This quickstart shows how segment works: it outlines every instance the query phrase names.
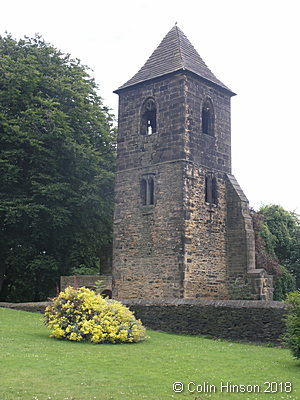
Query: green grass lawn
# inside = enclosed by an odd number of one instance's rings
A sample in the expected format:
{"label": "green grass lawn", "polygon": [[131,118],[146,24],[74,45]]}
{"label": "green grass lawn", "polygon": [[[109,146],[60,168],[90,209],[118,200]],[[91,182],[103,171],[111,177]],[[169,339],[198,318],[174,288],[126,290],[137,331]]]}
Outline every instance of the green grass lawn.
{"label": "green grass lawn", "polygon": [[[49,337],[49,331],[43,324],[43,315],[0,308],[0,400],[94,400],[121,400],[151,400],[184,399],[198,400],[215,399],[226,400],[285,399],[300,400],[300,362],[293,359],[287,349],[241,344],[190,336],[148,331],[149,339],[143,343],[113,345],[105,344],[95,345],[56,340]],[[278,393],[264,393],[266,381],[279,383],[291,382],[294,387],[291,393],[281,392],[278,384]],[[239,385],[250,385],[248,389],[262,392],[249,393],[245,392],[233,393],[225,389],[221,392],[221,382]],[[178,380],[185,385],[183,393],[173,393],[172,384]],[[189,381],[201,386],[204,392],[197,394],[196,387],[190,383],[190,393],[187,388]],[[215,386],[217,392],[212,392],[214,386],[204,388],[203,381]]]}

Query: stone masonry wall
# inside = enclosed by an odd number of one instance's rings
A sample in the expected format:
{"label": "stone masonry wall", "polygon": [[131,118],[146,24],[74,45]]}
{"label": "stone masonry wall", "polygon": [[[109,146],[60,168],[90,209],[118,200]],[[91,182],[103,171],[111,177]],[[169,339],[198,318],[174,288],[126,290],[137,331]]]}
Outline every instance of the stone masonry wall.
{"label": "stone masonry wall", "polygon": [[186,166],[185,193],[185,245],[184,249],[185,253],[185,275],[184,288],[185,286],[184,298],[217,298],[219,299],[228,298],[226,283],[227,260],[226,257],[226,207],[224,173],[215,173],[218,189],[218,205],[210,204],[205,202],[205,176],[207,172],[207,168],[198,168],[193,163]]}
{"label": "stone masonry wall", "polygon": [[238,183],[233,175],[227,174],[226,179],[227,226],[227,247],[228,269],[227,273],[228,285],[231,298],[248,298],[260,300],[271,300],[273,297],[273,281],[272,277],[268,275],[264,269],[256,269],[255,262],[255,240],[252,219],[249,210],[248,201]]}
{"label": "stone masonry wall", "polygon": [[[178,162],[157,165],[147,168],[119,172],[117,176],[114,227],[114,270],[113,274],[114,290],[113,295],[120,298],[153,298],[157,297],[164,298],[182,297],[183,266],[182,239],[183,226],[182,193],[182,164]],[[154,205],[142,205],[140,193],[140,182],[142,174],[152,173],[155,187],[155,198]]]}
{"label": "stone masonry wall", "polygon": [[[126,170],[143,167],[163,162],[180,159],[184,158],[183,148],[185,117],[184,78],[183,74],[178,74],[147,82],[124,91],[119,94],[119,116],[117,165],[117,171]],[[145,135],[141,134],[141,110],[145,100],[152,97],[155,100],[157,108],[157,132],[150,135]]]}
{"label": "stone masonry wall", "polygon": [[[113,295],[122,298],[128,298],[183,297],[183,256],[182,252],[183,224],[183,149],[185,116],[184,87],[184,78],[181,73],[137,85],[120,93],[119,102],[119,128],[116,183],[115,188],[114,241],[113,250]],[[157,132],[150,135],[141,135],[141,108],[148,97],[154,98],[157,109]],[[150,174],[154,182],[154,204],[146,206],[142,204],[141,193],[141,181],[145,175]]]}
{"label": "stone masonry wall", "polygon": [[[120,301],[134,311],[137,318],[141,319],[144,325],[149,328],[173,333],[197,335],[208,335],[212,337],[255,342],[269,342],[280,343],[283,334],[285,330],[285,325],[283,318],[286,314],[285,306],[282,302],[244,301],[189,300],[184,299],[162,300],[144,300],[128,299]],[[11,308],[25,311],[38,312],[43,312],[49,302],[43,302],[39,303],[0,303],[0,307]]]}
{"label": "stone masonry wall", "polygon": [[[114,225],[113,266],[113,296],[120,298],[181,298],[222,299],[231,298],[230,287],[240,278],[248,288],[256,287],[256,292],[262,293],[267,281],[255,268],[254,249],[254,236],[246,198],[231,173],[230,114],[230,94],[217,86],[186,71],[168,75],[127,88],[119,92],[119,123]],[[141,112],[145,100],[150,98],[155,101],[157,113],[157,131],[151,135],[141,134]],[[213,106],[214,136],[202,132],[202,107],[208,99]],[[148,175],[154,181],[154,204],[143,205],[141,193],[141,183]],[[217,204],[205,203],[205,178],[212,175],[217,181]],[[258,272],[250,276],[249,271]],[[271,298],[262,294],[266,300]]]}
{"label": "stone masonry wall", "polygon": [[[185,145],[185,153],[188,159],[195,162],[195,164],[203,166],[213,171],[222,171],[226,173],[231,173],[231,144],[230,95],[212,84],[196,77],[192,73],[187,73],[184,81],[185,85],[184,87],[186,96],[186,129],[187,133]],[[203,103],[208,99],[212,101],[214,112],[214,136],[202,133],[202,111]]]}
{"label": "stone masonry wall", "polygon": [[[225,278],[226,272],[225,221],[226,216],[224,180],[222,171],[230,171],[230,98],[214,86],[194,77],[188,73],[178,73],[138,85],[120,93],[119,116],[118,161],[115,195],[113,281],[114,295],[120,298],[174,298],[178,297],[197,298],[226,298]],[[149,136],[140,134],[141,108],[144,101],[149,97],[154,98],[157,108],[157,132]],[[213,101],[215,112],[215,135],[212,137],[201,132],[201,110],[203,101],[209,97]],[[204,185],[206,172],[213,172],[218,180],[218,206],[214,208],[205,203]],[[143,175],[151,174],[154,180],[155,190],[155,202],[153,206],[145,206],[141,205],[140,184]]]}
{"label": "stone masonry wall", "polygon": [[[227,210],[226,205],[226,192],[225,177],[226,173],[231,171],[230,115],[230,96],[215,86],[195,77],[191,74],[187,74],[185,81],[187,130],[185,148],[186,158],[190,161],[185,170],[185,195],[184,199],[185,215],[185,278],[184,285],[185,289],[184,298],[216,298],[221,299],[228,298],[227,284],[226,229]],[[203,103],[208,99],[212,102],[214,110],[214,136],[209,135],[202,132],[202,112]],[[217,182],[217,204],[205,203],[205,177],[209,174],[213,174]]]}
{"label": "stone masonry wall", "polygon": [[228,256],[228,266],[229,264],[228,274],[229,278],[236,278],[245,277],[248,271],[255,269],[255,242],[252,221],[248,207],[248,201],[235,179],[232,175],[228,175],[226,181],[227,218],[227,242],[228,246],[227,250]]}
{"label": "stone masonry wall", "polygon": [[135,312],[135,316],[140,319],[146,327],[156,330],[175,333],[182,333],[194,335],[208,335],[213,337],[254,342],[269,342],[280,343],[285,330],[285,325],[283,318],[286,314],[285,304],[278,302],[274,302],[236,300],[219,301],[213,300],[197,300],[176,299],[167,301],[155,300],[150,301],[144,300],[122,300],[122,302]]}

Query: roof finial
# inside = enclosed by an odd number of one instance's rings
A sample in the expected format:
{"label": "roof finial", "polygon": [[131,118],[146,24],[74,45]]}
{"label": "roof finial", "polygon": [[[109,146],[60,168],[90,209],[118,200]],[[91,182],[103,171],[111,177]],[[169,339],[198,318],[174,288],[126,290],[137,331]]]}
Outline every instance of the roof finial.
{"label": "roof finial", "polygon": [[177,26],[177,20],[175,23],[175,26]]}

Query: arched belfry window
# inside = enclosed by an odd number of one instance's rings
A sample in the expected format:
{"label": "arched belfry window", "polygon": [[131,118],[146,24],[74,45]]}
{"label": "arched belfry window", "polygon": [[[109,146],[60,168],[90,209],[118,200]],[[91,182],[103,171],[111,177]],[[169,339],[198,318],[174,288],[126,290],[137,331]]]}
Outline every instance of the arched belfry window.
{"label": "arched belfry window", "polygon": [[209,135],[214,136],[214,113],[213,106],[211,100],[207,99],[206,99],[203,104],[202,109],[202,133],[208,134]]}
{"label": "arched belfry window", "polygon": [[157,131],[157,110],[155,100],[152,98],[148,98],[144,103],[142,107],[141,118],[141,127],[140,131],[142,135],[151,135]]}
{"label": "arched belfry window", "polygon": [[208,203],[212,204],[217,205],[217,183],[216,179],[212,174],[208,174],[205,178],[205,202]]}
{"label": "arched belfry window", "polygon": [[141,195],[142,205],[154,205],[154,180],[152,176],[144,176],[141,180],[140,185],[141,191]]}

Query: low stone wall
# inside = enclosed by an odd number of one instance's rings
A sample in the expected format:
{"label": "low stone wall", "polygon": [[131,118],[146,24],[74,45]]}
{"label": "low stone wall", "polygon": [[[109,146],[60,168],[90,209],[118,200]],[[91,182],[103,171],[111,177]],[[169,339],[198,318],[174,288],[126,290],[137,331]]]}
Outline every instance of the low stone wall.
{"label": "low stone wall", "polygon": [[[174,333],[181,333],[195,335],[204,335],[219,338],[253,342],[267,342],[280,343],[283,334],[285,330],[285,325],[282,319],[286,313],[285,305],[283,303],[274,301],[269,302],[259,301],[234,300],[230,301],[208,300],[187,300],[183,299],[165,300],[131,300],[119,300],[133,311],[134,311],[137,318],[141,319],[144,325],[151,329]],[[35,312],[43,312],[48,302],[42,302],[40,303],[0,303],[0,307],[4,307]]]}
{"label": "low stone wall", "polygon": [[285,306],[282,302],[273,301],[269,302],[259,301],[233,300],[222,301],[216,300],[187,300],[183,299],[169,300],[134,300],[122,300],[123,304],[127,305],[143,323],[146,327],[167,332],[191,334],[194,335],[205,335],[213,337],[254,342],[268,342],[279,343],[285,330],[285,325],[282,319],[286,313]]}
{"label": "low stone wall", "polygon": [[20,303],[16,303],[0,302],[0,307],[4,308],[8,308],[18,310],[30,312],[37,312],[44,313],[45,309],[50,303],[51,302],[36,302]]}

